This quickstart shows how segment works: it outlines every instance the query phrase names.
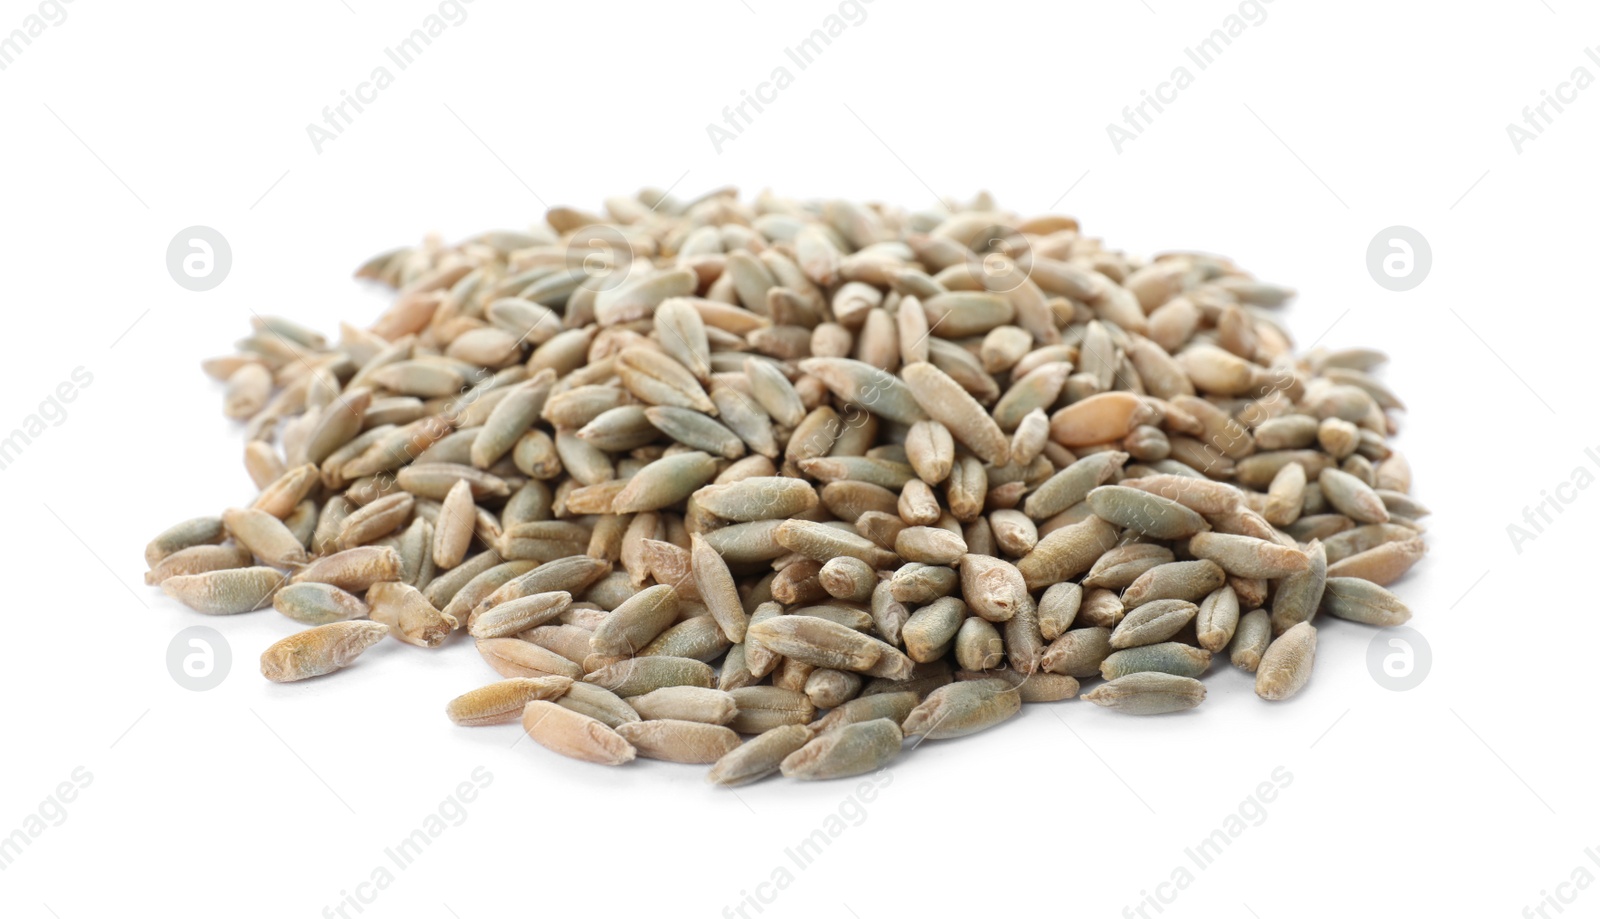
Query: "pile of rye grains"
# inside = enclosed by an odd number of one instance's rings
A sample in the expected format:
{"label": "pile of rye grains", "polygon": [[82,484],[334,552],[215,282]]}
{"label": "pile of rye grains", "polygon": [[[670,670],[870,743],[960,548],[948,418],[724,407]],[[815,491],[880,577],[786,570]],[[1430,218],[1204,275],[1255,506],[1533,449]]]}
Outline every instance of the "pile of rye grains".
{"label": "pile of rye grains", "polygon": [[1101,680],[1083,699],[1133,715],[1197,707],[1214,653],[1254,675],[1261,699],[1288,699],[1311,677],[1319,613],[1380,627],[1406,622],[1410,610],[1385,588],[1425,553],[1407,462],[1386,444],[1400,400],[1370,373],[1384,358],[1371,350],[1295,352],[1272,310],[1293,295],[1215,256],[1174,252],[1147,261],[1107,249],[1066,216],[1019,219],[985,199],[930,212],[719,191],[686,203],[649,190],[605,201],[605,215],[557,207],[538,226],[383,253],[357,272],[397,290],[395,302],[368,330],[342,325],[337,343],[286,319],[258,318],[236,354],[203,363],[226,387],[225,412],[247,423],[246,467],[260,493],[249,506],[174,525],[147,546],[148,582],[202,613],[235,614],[270,606],[304,629],[265,649],[260,666],[268,680],[293,681],[337,671],[386,636],[424,650],[471,644],[500,679],[451,700],[446,713],[464,726],[520,721],[530,738],[558,753],[615,766],[638,756],[712,765],[710,780],[730,786],[774,773],[814,780],[877,770],[911,738],[948,739],[999,725],[1028,704],[1077,698],[1081,680]]}

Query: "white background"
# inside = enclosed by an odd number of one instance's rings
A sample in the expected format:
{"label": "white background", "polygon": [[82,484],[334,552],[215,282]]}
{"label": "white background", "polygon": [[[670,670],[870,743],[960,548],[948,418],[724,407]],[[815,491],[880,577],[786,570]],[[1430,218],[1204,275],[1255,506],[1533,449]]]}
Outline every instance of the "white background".
{"label": "white background", "polygon": [[[1161,0],[963,6],[878,0],[804,72],[783,55],[838,8],[831,3],[529,4],[479,0],[319,155],[305,133],[437,5],[321,0],[248,5],[77,1],[0,74],[5,329],[0,434],[15,427],[79,365],[94,381],[0,476],[8,575],[0,835],[17,828],[80,765],[93,781],[0,876],[0,912],[9,917],[323,916],[480,765],[494,778],[454,825],[360,915],[475,919],[528,914],[719,916],[759,890],[776,900],[744,915],[880,918],[909,912],[1128,916],[1182,865],[1195,875],[1161,916],[1524,915],[1600,848],[1593,790],[1594,534],[1600,498],[1585,492],[1519,553],[1506,526],[1592,461],[1594,170],[1600,91],[1586,90],[1519,154],[1505,128],[1582,65],[1600,16],[1573,0],[1329,5],[1279,0],[1204,72],[1183,56],[1238,6]],[[389,642],[337,677],[278,687],[256,676],[255,656],[293,625],[272,611],[217,621],[194,614],[141,584],[143,543],[170,522],[250,500],[239,428],[220,419],[220,391],[196,366],[246,332],[251,311],[297,317],[331,333],[339,320],[367,323],[385,302],[349,277],[367,255],[437,231],[449,237],[540,220],[545,204],[598,208],[603,196],[654,184],[687,198],[724,184],[791,195],[874,198],[914,208],[986,188],[1018,213],[1069,212],[1119,249],[1212,249],[1304,293],[1286,315],[1301,345],[1379,345],[1394,357],[1386,378],[1410,402],[1400,436],[1430,518],[1431,557],[1397,586],[1433,650],[1433,670],[1417,690],[1391,693],[1368,675],[1369,629],[1327,622],[1313,683],[1289,704],[1263,704],[1240,672],[1217,666],[1203,707],[1181,716],[1136,720],[1075,701],[1037,708],[981,737],[927,744],[899,761],[873,802],[855,808],[853,783],[766,782],[730,793],[705,786],[702,769],[644,762],[613,771],[559,759],[504,728],[457,729],[441,713],[445,700],[494,676],[462,643],[431,653]],[[220,629],[233,648],[234,670],[217,690],[194,694],[169,678],[164,654],[176,631],[199,623]],[[206,294],[181,290],[163,264],[169,239],[195,223],[217,228],[232,243],[232,274]],[[1406,294],[1380,289],[1364,265],[1373,234],[1401,223],[1432,242],[1431,276]],[[1281,766],[1293,782],[1203,871],[1185,857]],[[1119,154],[1105,127],[1182,64],[1195,82]],[[740,136],[716,152],[705,127],[783,64],[796,79]],[[842,809],[854,819],[813,864],[800,870],[784,853]],[[1600,890],[1567,887],[1569,914],[1596,914]],[[38,5],[5,0],[0,33],[19,26]],[[759,888],[781,864],[795,875],[787,889]]]}

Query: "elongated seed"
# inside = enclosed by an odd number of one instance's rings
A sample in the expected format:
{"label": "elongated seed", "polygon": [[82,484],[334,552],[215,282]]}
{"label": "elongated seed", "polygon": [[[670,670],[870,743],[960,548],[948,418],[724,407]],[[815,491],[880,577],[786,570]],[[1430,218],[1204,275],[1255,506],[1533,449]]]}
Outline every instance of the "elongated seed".
{"label": "elongated seed", "polygon": [[1129,611],[1113,631],[1109,640],[1112,647],[1118,649],[1130,648],[1162,641],[1174,635],[1192,620],[1199,613],[1196,604],[1180,600],[1163,599],[1149,602]]}
{"label": "elongated seed", "polygon": [[1399,598],[1379,585],[1360,578],[1330,576],[1326,580],[1326,588],[1321,598],[1320,608],[1332,616],[1365,624],[1385,627],[1401,625],[1411,619],[1411,611]]}
{"label": "elongated seed", "polygon": [[431,550],[434,563],[440,568],[448,569],[460,564],[465,557],[473,536],[476,517],[475,506],[470,486],[465,480],[459,480],[448,491],[439,510],[434,527],[434,538]]}
{"label": "elongated seed", "polygon": [[1123,392],[1109,392],[1092,395],[1054,413],[1050,420],[1051,439],[1068,448],[1110,443],[1119,440],[1153,417],[1154,410],[1134,394]]}
{"label": "elongated seed", "polygon": [[1107,682],[1081,697],[1095,704],[1127,714],[1140,715],[1164,714],[1192,709],[1204,700],[1206,693],[1205,685],[1193,678],[1161,672],[1136,672]]}
{"label": "elongated seed", "polygon": [[1232,639],[1239,624],[1240,608],[1238,597],[1232,587],[1224,585],[1211,593],[1200,602],[1196,618],[1197,639],[1202,648],[1214,653],[1220,653]]}
{"label": "elongated seed", "polygon": [[1111,629],[1104,627],[1085,627],[1064,632],[1050,644],[1041,660],[1041,666],[1044,670],[1081,679],[1098,675],[1101,664],[1113,650],[1110,643]]}
{"label": "elongated seed", "polygon": [[332,622],[366,618],[369,613],[367,604],[352,594],[331,585],[309,582],[282,586],[273,596],[273,607],[289,618],[306,625],[322,625]]}
{"label": "elongated seed", "polygon": [[927,414],[944,425],[956,441],[966,446],[986,462],[1004,466],[1009,460],[1009,442],[998,424],[978,402],[950,376],[930,363],[914,363],[903,368],[902,372],[912,396]]}
{"label": "elongated seed", "polygon": [[776,541],[785,548],[822,562],[840,555],[855,557],[876,567],[885,567],[895,560],[894,554],[883,550],[865,538],[842,529],[807,520],[789,519],[776,526],[774,534]]}
{"label": "elongated seed", "polygon": [[564,676],[575,680],[584,676],[583,668],[558,654],[531,642],[516,638],[479,639],[475,645],[486,663],[498,673],[507,678],[517,677],[536,678],[547,676]]}
{"label": "elongated seed", "polygon": [[724,725],[733,719],[738,710],[734,697],[716,689],[687,686],[662,687],[626,701],[646,720],[682,720]]}
{"label": "elongated seed", "polygon": [[1230,513],[1238,508],[1244,496],[1240,490],[1232,485],[1199,477],[1167,474],[1153,474],[1124,480],[1119,484],[1148,492],[1177,502],[1203,515],[1212,516]]}
{"label": "elongated seed", "polygon": [[1413,537],[1402,541],[1385,543],[1364,551],[1347,556],[1328,566],[1327,575],[1337,577],[1357,577],[1386,586],[1397,580],[1426,554],[1426,545],[1420,537]]}
{"label": "elongated seed", "polygon": [[1323,545],[1314,540],[1304,549],[1310,563],[1306,570],[1291,574],[1279,581],[1272,600],[1271,615],[1274,634],[1281,634],[1298,623],[1310,621],[1315,615],[1321,602],[1327,577],[1330,573]]}
{"label": "elongated seed", "polygon": [[209,571],[199,574],[173,576],[161,581],[163,591],[196,611],[214,615],[229,615],[261,609],[271,603],[274,593],[285,581],[285,576],[276,569],[265,567],[251,567]]}
{"label": "elongated seed", "polygon": [[1026,500],[1023,511],[1034,520],[1047,519],[1085,500],[1092,490],[1110,480],[1129,456],[1125,453],[1107,451],[1088,456],[1074,462],[1040,485]]}
{"label": "elongated seed", "polygon": [[1003,622],[1012,618],[1021,607],[1033,605],[1022,573],[1016,566],[1005,560],[985,555],[967,554],[960,557],[961,588],[971,610],[985,619],[995,622]]}
{"label": "elongated seed", "polygon": [[405,493],[396,493],[384,496],[354,511],[345,518],[335,544],[339,548],[352,548],[373,542],[392,533],[404,525],[410,517],[415,503],[413,496]]}
{"label": "elongated seed", "polygon": [[392,633],[402,641],[422,647],[432,648],[440,645],[459,624],[456,618],[435,608],[420,591],[405,582],[392,581],[375,584],[366,592],[372,620],[389,626]]}
{"label": "elongated seed", "polygon": [[1114,545],[1118,537],[1118,529],[1100,517],[1091,515],[1080,522],[1054,530],[1042,538],[1032,552],[1017,562],[1017,567],[1030,591],[1074,577],[1089,569],[1096,560]]}
{"label": "elongated seed", "polygon": [[952,565],[965,555],[968,547],[960,535],[938,527],[910,526],[900,531],[895,540],[895,552],[902,558],[910,562],[934,565]]}
{"label": "elongated seed", "polygon": [[938,485],[948,477],[953,467],[954,459],[954,440],[947,428],[937,421],[925,420],[912,424],[906,436],[905,447],[908,461],[920,478],[929,485]]}
{"label": "elongated seed", "polygon": [[1251,673],[1257,672],[1260,662],[1272,639],[1271,621],[1267,611],[1258,609],[1245,614],[1240,620],[1229,648],[1230,660],[1236,667]]}
{"label": "elongated seed", "polygon": [[718,760],[706,777],[710,783],[726,787],[732,787],[756,781],[779,771],[780,765],[788,756],[808,743],[812,738],[811,732],[801,725],[790,724],[775,727],[747,741]]}
{"label": "elongated seed", "polygon": [[935,690],[907,716],[902,726],[906,736],[918,736],[936,740],[963,736],[993,727],[1014,716],[1020,711],[1022,702],[1018,690],[1004,680],[988,679],[952,683]]}
{"label": "elongated seed", "polygon": [[1078,615],[1083,599],[1082,586],[1069,582],[1060,582],[1049,587],[1038,602],[1037,615],[1042,638],[1047,641],[1053,641],[1069,629]]}
{"label": "elongated seed", "polygon": [[521,719],[523,728],[528,737],[553,752],[574,758],[603,765],[620,765],[635,759],[636,749],[612,728],[591,717],[545,700],[533,700],[524,707]]}
{"label": "elongated seed", "polygon": [[668,628],[638,652],[642,656],[657,655],[688,658],[709,663],[718,658],[732,646],[714,619],[708,615],[695,614]]}
{"label": "elongated seed", "polygon": [[901,635],[907,655],[915,662],[926,663],[942,658],[952,647],[956,636],[968,612],[966,604],[957,597],[943,597],[915,611],[901,629]]}
{"label": "elongated seed", "polygon": [[1154,568],[1174,561],[1173,551],[1161,545],[1150,543],[1129,543],[1110,550],[1100,557],[1082,581],[1085,587],[1117,589],[1129,587],[1147,572]]}
{"label": "elongated seed", "polygon": [[555,620],[570,605],[572,598],[566,590],[533,594],[493,606],[471,617],[469,632],[473,637],[481,639],[507,637]]}
{"label": "elongated seed", "polygon": [[305,546],[281,519],[261,510],[236,508],[224,511],[222,520],[230,536],[267,565],[278,567],[297,567],[307,561],[309,557]]}
{"label": "elongated seed", "polygon": [[1209,527],[1201,515],[1175,501],[1147,492],[1123,486],[1100,486],[1089,492],[1086,500],[1097,515],[1106,521],[1150,537],[1161,539],[1177,539],[1194,535]]}
{"label": "elongated seed", "polygon": [[1256,673],[1256,694],[1262,698],[1271,701],[1280,701],[1295,695],[1309,680],[1313,665],[1317,641],[1317,630],[1307,622],[1301,622],[1292,627],[1272,642],[1262,657]]}
{"label": "elongated seed", "polygon": [[1126,607],[1131,608],[1156,600],[1171,599],[1197,601],[1223,585],[1227,576],[1220,566],[1208,559],[1188,562],[1172,562],[1153,567],[1137,578],[1123,593],[1122,600]]}
{"label": "elongated seed", "polygon": [[734,731],[724,726],[700,722],[667,719],[625,723],[614,729],[623,739],[632,744],[639,755],[649,758],[688,764],[713,764],[739,746],[740,740]]}
{"label": "elongated seed", "polygon": [[635,653],[664,631],[676,618],[679,606],[677,594],[670,585],[655,585],[637,593],[615,609],[594,633],[590,643],[595,653],[611,655],[627,655]]}
{"label": "elongated seed", "polygon": [[737,710],[728,725],[739,733],[761,733],[775,726],[786,724],[806,724],[815,716],[815,706],[803,692],[774,686],[751,686],[734,690],[730,694]]}
{"label": "elongated seed", "polygon": [[313,582],[326,583],[354,592],[362,591],[379,582],[399,580],[403,575],[402,562],[398,552],[394,548],[386,546],[364,546],[344,550],[315,560],[292,576],[290,583]]}
{"label": "elongated seed", "polygon": [[197,517],[176,524],[154,537],[146,547],[144,554],[147,565],[153,567],[168,556],[184,549],[196,546],[221,543],[228,535],[221,517]]}
{"label": "elongated seed", "polygon": [[1323,468],[1318,476],[1318,484],[1329,503],[1342,513],[1361,523],[1375,524],[1388,522],[1390,514],[1381,497],[1366,483],[1346,472],[1332,468]]}
{"label": "elongated seed", "polygon": [[888,719],[877,719],[845,725],[819,735],[781,761],[781,771],[786,777],[807,780],[823,780],[849,777],[874,771],[884,766],[899,754],[904,736],[899,725]]}
{"label": "elongated seed", "polygon": [[[319,482],[319,470],[315,465],[305,464],[289,470],[262,491],[252,506],[280,518],[286,518]],[[147,560],[150,553],[147,548]]]}
{"label": "elongated seed", "polygon": [[971,670],[984,670],[997,668],[1005,662],[1007,652],[1006,645],[998,629],[985,619],[974,616],[963,621],[957,633],[954,650],[957,661],[963,668]]}
{"label": "elongated seed", "polygon": [[[475,609],[486,599],[508,583],[536,569],[540,564],[531,560],[516,560],[493,564],[470,578],[452,592],[448,601],[441,608],[443,612],[461,621],[467,620]],[[491,563],[499,558],[491,553],[486,553]],[[531,590],[527,593],[543,592]],[[429,597],[431,603],[435,598]]]}
{"label": "elongated seed", "polygon": [[749,620],[743,609],[732,574],[723,558],[699,534],[693,534],[691,546],[691,562],[694,581],[702,601],[722,631],[731,642],[742,642]]}
{"label": "elongated seed", "polygon": [[700,661],[666,656],[649,656],[626,659],[600,668],[583,675],[584,681],[607,689],[624,698],[642,694],[667,686],[696,686],[710,688],[714,683],[712,669]]}
{"label": "elongated seed", "polygon": [[752,357],[745,360],[743,368],[754,400],[778,423],[792,427],[799,424],[806,414],[805,406],[793,385],[771,362]]}
{"label": "elongated seed", "polygon": [[786,519],[807,513],[817,506],[818,501],[816,489],[803,479],[763,476],[748,478],[734,483],[711,485],[701,488],[694,493],[695,500],[709,512],[730,521],[746,522],[771,519]]}
{"label": "elongated seed", "polygon": [[1099,588],[1094,588],[1085,592],[1078,614],[1077,622],[1084,626],[1114,628],[1122,621],[1127,610],[1121,599],[1112,591]]}
{"label": "elongated seed", "polygon": [[1306,478],[1304,467],[1297,463],[1288,463],[1273,477],[1262,512],[1266,519],[1275,526],[1284,527],[1294,523],[1301,513],[1305,502]]}
{"label": "elongated seed", "polygon": [[389,631],[384,624],[363,620],[324,624],[295,634],[276,642],[263,652],[260,662],[262,675],[273,682],[291,682],[329,673],[349,665],[365,650],[380,641]]}
{"label": "elongated seed", "polygon": [[662,458],[645,467],[630,479],[627,486],[613,498],[612,513],[633,513],[663,508],[678,503],[711,480],[716,470],[715,461],[706,453],[695,451]]}
{"label": "elongated seed", "polygon": [[818,580],[829,595],[842,600],[861,602],[869,600],[878,582],[877,572],[871,566],[857,558],[842,556],[830,560],[822,566],[818,573]]}
{"label": "elongated seed", "polygon": [[813,358],[799,362],[800,369],[819,380],[842,400],[890,420],[909,425],[930,417],[913,390],[915,384],[908,378],[903,381],[892,374],[865,362],[844,358]]}
{"label": "elongated seed", "polygon": [[1310,560],[1304,551],[1244,536],[1221,533],[1205,532],[1196,534],[1189,540],[1189,551],[1198,557],[1213,561],[1230,574],[1250,578],[1281,578],[1310,569]]}
{"label": "elongated seed", "polygon": [[1076,698],[1080,690],[1079,680],[1066,675],[1042,672],[1022,673],[1008,669],[982,671],[957,671],[958,680],[999,679],[1015,687],[1024,703],[1058,702]]}
{"label": "elongated seed", "polygon": [[456,724],[473,726],[507,723],[520,720],[527,703],[538,700],[553,701],[566,693],[573,681],[565,677],[554,676],[535,679],[515,678],[496,682],[458,696],[447,705],[446,714]]}
{"label": "elongated seed", "polygon": [[562,707],[595,719],[609,727],[615,728],[623,724],[641,720],[637,712],[623,698],[608,690],[592,683],[578,681],[571,683],[566,692],[554,701]]}
{"label": "elongated seed", "polygon": [[253,557],[250,551],[238,546],[199,545],[181,549],[160,560],[144,576],[146,585],[157,585],[174,576],[202,574],[206,572],[250,566]]}
{"label": "elongated seed", "polygon": [[892,646],[850,628],[818,617],[794,615],[781,615],[758,622],[753,619],[747,633],[773,653],[817,666],[852,671],[890,679],[905,679],[910,676],[913,661]]}

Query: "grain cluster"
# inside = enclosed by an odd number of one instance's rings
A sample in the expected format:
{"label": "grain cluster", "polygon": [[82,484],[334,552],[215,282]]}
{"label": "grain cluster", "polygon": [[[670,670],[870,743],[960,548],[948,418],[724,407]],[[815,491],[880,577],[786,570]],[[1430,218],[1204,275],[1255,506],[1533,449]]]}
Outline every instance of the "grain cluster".
{"label": "grain cluster", "polygon": [[1426,552],[1407,462],[1386,443],[1403,403],[1373,373],[1384,357],[1366,349],[1297,353],[1275,311],[1293,295],[1217,256],[1177,251],[1146,260],[1109,249],[1065,215],[1020,219],[983,198],[928,213],[843,201],[802,202],[721,190],[687,202],[652,190],[606,200],[603,214],[557,207],[537,226],[385,252],[357,272],[396,291],[393,304],[368,328],[341,326],[336,342],[292,320],[258,317],[235,353],[202,365],[224,388],[224,412],[246,424],[245,464],[258,492],[249,505],[173,525],[147,546],[148,581],[203,614],[234,614],[270,607],[303,628],[262,653],[263,676],[289,682],[338,671],[386,636],[421,650],[471,646],[498,678],[447,703],[448,717],[465,726],[516,722],[543,747],[609,766],[644,757],[712,766],[710,780],[729,786],[776,773],[818,780],[877,770],[917,738],[948,739],[995,727],[1029,704],[1076,699],[1137,716],[1198,707],[1215,654],[1252,676],[1261,699],[1287,700],[1311,680],[1320,615],[1379,627],[1403,624],[1411,613],[1387,588]]}

